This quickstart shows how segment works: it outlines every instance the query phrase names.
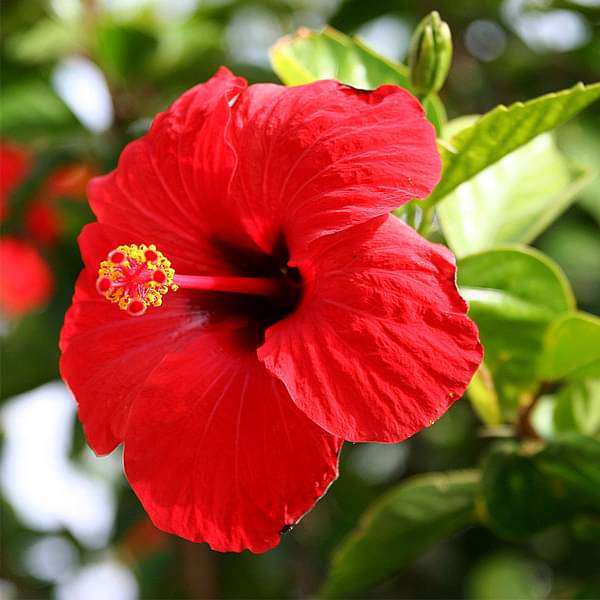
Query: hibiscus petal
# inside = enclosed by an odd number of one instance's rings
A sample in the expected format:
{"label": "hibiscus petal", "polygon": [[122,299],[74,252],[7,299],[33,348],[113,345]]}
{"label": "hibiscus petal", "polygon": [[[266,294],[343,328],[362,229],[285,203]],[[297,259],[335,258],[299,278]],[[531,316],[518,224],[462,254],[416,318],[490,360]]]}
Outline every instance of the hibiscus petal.
{"label": "hibiscus petal", "polygon": [[79,414],[90,446],[99,454],[110,453],[121,441],[131,405],[146,380],[168,351],[176,349],[180,344],[205,326],[207,315],[191,303],[189,295],[181,292],[167,294],[161,307],[141,317],[132,317],[98,294],[95,287],[98,266],[110,250],[125,242],[139,243],[146,241],[124,237],[121,230],[98,224],[87,225],[79,239],[83,257],[87,266],[78,279],[72,305],[66,315],[60,341],[62,354],[60,364],[61,375],[73,392],[79,405]]}
{"label": "hibiscus petal", "polygon": [[148,134],[128,145],[122,153],[117,169],[108,175],[92,179],[88,189],[90,203],[99,222],[121,227],[134,234],[151,237],[157,245],[170,246],[190,263],[196,263],[200,272],[223,272],[226,268],[223,262],[206,263],[196,258],[197,247],[205,248],[223,220],[221,215],[211,214],[216,199],[225,195],[237,161],[236,153],[225,138],[230,118],[230,102],[245,86],[245,80],[236,77],[223,67],[210,80],[189,90],[166,111],[156,117]]}
{"label": "hibiscus petal", "polygon": [[427,197],[439,180],[441,165],[435,142],[435,131],[426,119],[421,105],[407,91],[395,86],[383,86],[374,91],[357,90],[330,80],[291,88],[274,85],[253,85],[241,94],[233,108],[232,138],[240,160],[232,186],[233,200],[227,199],[229,212],[236,212],[256,242],[267,252],[273,247],[282,231],[294,254],[318,237],[333,233],[383,214],[412,199]]}
{"label": "hibiscus petal", "polygon": [[454,257],[444,247],[427,242],[395,217],[388,217],[384,224],[370,223],[321,240],[311,248],[311,256],[298,265],[305,278],[307,290],[300,306],[294,314],[267,330],[265,344],[257,351],[267,367],[284,382],[293,400],[312,420],[331,433],[351,441],[397,442],[432,424],[461,396],[482,359],[476,326],[466,315],[467,306],[456,290]]}
{"label": "hibiscus petal", "polygon": [[319,428],[294,406],[281,382],[272,377],[235,331],[202,335],[177,353],[170,354],[152,374],[132,410],[125,438],[124,462],[127,477],[156,526],[193,541],[207,541],[214,550],[263,552],[277,545],[282,528],[296,522],[326,490],[337,475],[337,460],[341,441]]}

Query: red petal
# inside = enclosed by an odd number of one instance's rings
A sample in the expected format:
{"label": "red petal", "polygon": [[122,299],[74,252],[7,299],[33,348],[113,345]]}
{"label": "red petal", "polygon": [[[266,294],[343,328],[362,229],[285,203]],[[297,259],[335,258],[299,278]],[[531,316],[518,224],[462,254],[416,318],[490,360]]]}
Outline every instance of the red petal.
{"label": "red petal", "polygon": [[176,354],[169,355],[153,373],[133,408],[125,438],[125,469],[129,480],[155,524],[160,528],[193,541],[207,541],[214,550],[263,552],[277,545],[281,529],[296,522],[326,490],[337,475],[337,456],[342,442],[326,433],[303,415],[292,403],[283,385],[269,374],[251,350],[246,350],[234,331],[202,335]]}
{"label": "red petal", "polygon": [[167,247],[191,263],[196,263],[200,272],[223,271],[224,265],[202,264],[196,256],[198,247],[207,248],[209,235],[215,235],[215,224],[223,223],[223,214],[217,215],[211,222],[210,213],[217,199],[225,195],[237,160],[235,152],[226,141],[225,137],[230,115],[229,101],[245,87],[245,80],[235,77],[226,69],[222,68],[207,82],[188,91],[165,112],[157,116],[149,133],[142,138],[128,145],[121,155],[118,168],[109,175],[93,179],[89,187],[90,203],[99,221],[150,239],[160,247]]}
{"label": "red petal", "polygon": [[27,243],[11,237],[5,237],[0,240],[0,312],[10,317],[18,317],[43,306],[49,298],[53,285],[53,276],[46,263],[37,252],[34,247]]}
{"label": "red petal", "polygon": [[466,304],[458,294],[455,284],[455,267],[452,255],[443,247],[429,243],[395,217],[390,217],[379,228],[373,223],[354,228],[313,245],[311,257],[299,265],[309,285],[298,311],[269,329],[259,355],[269,369],[283,381],[296,404],[314,421],[328,431],[347,440],[393,442],[407,438],[438,419],[464,391],[483,357],[476,326],[466,315]]}
{"label": "red petal", "polygon": [[124,242],[140,243],[146,240],[128,239],[118,230],[93,223],[85,228],[79,239],[84,261],[88,266],[79,277],[72,305],[66,315],[60,342],[62,354],[60,366],[61,374],[72,390],[79,404],[79,415],[84,427],[89,444],[99,454],[109,453],[121,441],[131,405],[148,377],[169,350],[174,350],[204,325],[206,318],[203,313],[191,309],[189,296],[180,292],[166,294],[163,306],[139,318],[133,317],[120,310],[97,293],[95,285],[99,262],[104,259],[109,251]]}
{"label": "red petal", "polygon": [[267,252],[276,241],[282,229],[293,254],[316,238],[387,213],[392,209],[412,199],[426,197],[439,180],[441,165],[436,146],[434,129],[425,117],[421,105],[407,91],[395,86],[384,86],[372,92],[354,89],[333,81],[320,81],[307,85],[289,88],[275,85],[254,85],[241,94],[233,109],[232,137],[240,160],[232,186],[234,208],[257,243]]}

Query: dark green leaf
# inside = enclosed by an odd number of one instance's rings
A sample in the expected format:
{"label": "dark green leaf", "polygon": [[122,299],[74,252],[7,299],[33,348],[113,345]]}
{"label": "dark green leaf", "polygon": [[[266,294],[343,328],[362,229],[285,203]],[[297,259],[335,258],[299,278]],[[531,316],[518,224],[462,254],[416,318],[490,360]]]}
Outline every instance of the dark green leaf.
{"label": "dark green leaf", "polygon": [[139,77],[153,52],[158,45],[158,41],[155,36],[144,30],[129,24],[105,23],[97,29],[97,55],[100,64],[111,77],[125,79]]}
{"label": "dark green leaf", "polygon": [[516,444],[506,444],[494,448],[484,461],[481,485],[485,514],[484,522],[499,535],[511,539],[517,539],[529,536],[563,519],[566,502],[566,492],[555,486],[550,478],[540,470],[532,458],[521,454]]}
{"label": "dark green leaf", "polygon": [[569,434],[550,442],[546,448],[536,456],[536,463],[543,472],[557,480],[562,482],[588,506],[600,511],[600,440],[590,437],[573,434]]}
{"label": "dark green leaf", "polygon": [[403,483],[380,500],[365,514],[357,528],[334,554],[332,567],[321,593],[325,597],[344,597],[361,592],[404,568],[429,547],[474,521],[474,497],[479,477],[476,471],[438,473],[415,477]]}

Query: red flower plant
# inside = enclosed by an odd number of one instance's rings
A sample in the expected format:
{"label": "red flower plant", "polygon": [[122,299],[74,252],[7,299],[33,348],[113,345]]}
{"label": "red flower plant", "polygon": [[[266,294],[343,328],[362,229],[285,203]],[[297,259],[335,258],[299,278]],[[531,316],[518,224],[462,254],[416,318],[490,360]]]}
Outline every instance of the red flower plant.
{"label": "red flower plant", "polygon": [[30,156],[26,151],[8,142],[0,141],[0,222],[4,221],[8,213],[8,200],[13,191],[21,185],[25,179],[30,169]]}
{"label": "red flower plant", "polygon": [[5,317],[12,318],[17,318],[29,312],[41,308],[47,301],[53,288],[53,276],[47,264],[34,247],[26,242],[9,236],[0,238],[0,314]]}
{"label": "red flower plant", "polygon": [[79,240],[85,264],[61,335],[61,373],[75,394],[88,441],[98,454],[108,453],[123,441],[126,476],[157,527],[192,540],[208,542],[215,550],[263,552],[278,543],[280,533],[298,521],[336,478],[338,456],[343,440],[397,442],[434,423],[463,392],[483,356],[475,326],[466,316],[467,306],[456,291],[454,259],[445,248],[429,243],[388,212],[394,207],[429,194],[439,179],[440,163],[433,130],[417,101],[401,88],[387,85],[368,93],[329,80],[292,88],[275,85],[251,85],[222,68],[210,81],[187,92],[155,120],[149,134],[127,146],[114,173],[92,180],[88,197],[99,222],[86,226]]}

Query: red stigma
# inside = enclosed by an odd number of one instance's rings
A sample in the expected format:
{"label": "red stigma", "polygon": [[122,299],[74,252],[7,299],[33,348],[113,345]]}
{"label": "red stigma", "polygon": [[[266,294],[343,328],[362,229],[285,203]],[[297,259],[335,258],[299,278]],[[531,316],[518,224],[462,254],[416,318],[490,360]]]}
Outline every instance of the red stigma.
{"label": "red stigma", "polygon": [[146,250],[145,254],[145,258],[147,262],[155,263],[158,259],[158,255],[155,251],[151,250]]}
{"label": "red stigma", "polygon": [[96,284],[96,288],[99,293],[103,295],[107,293],[112,287],[113,283],[110,278],[104,276],[100,276],[97,280]]}

